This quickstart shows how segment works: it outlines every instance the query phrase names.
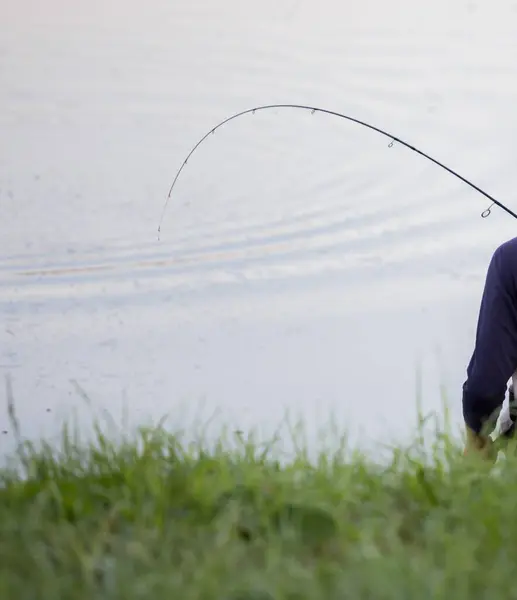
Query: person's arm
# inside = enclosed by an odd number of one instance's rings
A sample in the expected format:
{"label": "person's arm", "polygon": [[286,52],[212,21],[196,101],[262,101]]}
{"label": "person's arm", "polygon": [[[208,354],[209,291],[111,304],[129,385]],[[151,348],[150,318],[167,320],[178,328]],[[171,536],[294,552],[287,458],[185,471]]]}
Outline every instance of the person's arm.
{"label": "person's arm", "polygon": [[493,446],[491,435],[496,427],[503,403],[505,394],[500,397],[480,397],[470,391],[467,382],[463,387],[463,415],[465,424],[466,436],[466,442],[464,450],[464,455],[470,455],[474,454],[479,455],[486,459],[495,460],[497,456],[497,452]]}
{"label": "person's arm", "polygon": [[514,386],[517,379],[517,371],[508,389],[509,396],[508,405],[503,409],[496,407],[496,413],[490,420],[485,421],[485,426],[486,430],[479,430],[479,424],[468,425],[467,418],[465,424],[466,428],[466,443],[464,451],[465,455],[473,454],[480,455],[486,459],[496,461],[498,449],[494,447],[490,434],[493,432],[497,424],[497,420],[496,415],[500,416],[497,436],[503,444],[515,436],[517,417],[517,406],[515,398]]}

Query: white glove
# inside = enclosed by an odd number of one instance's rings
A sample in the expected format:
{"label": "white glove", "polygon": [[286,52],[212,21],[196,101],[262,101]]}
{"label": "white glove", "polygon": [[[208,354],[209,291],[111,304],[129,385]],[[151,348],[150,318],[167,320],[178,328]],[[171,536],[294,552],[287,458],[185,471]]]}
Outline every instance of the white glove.
{"label": "white glove", "polygon": [[500,412],[494,433],[494,437],[504,436],[505,437],[510,437],[514,435],[515,425],[517,418],[517,406],[515,402],[515,398],[513,389],[513,385],[510,385],[509,390],[509,400],[507,404],[503,406]]}

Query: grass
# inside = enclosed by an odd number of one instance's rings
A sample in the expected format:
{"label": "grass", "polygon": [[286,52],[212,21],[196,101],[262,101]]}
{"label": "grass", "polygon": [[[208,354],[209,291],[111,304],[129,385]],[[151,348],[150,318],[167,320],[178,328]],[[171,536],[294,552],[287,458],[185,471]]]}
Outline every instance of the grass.
{"label": "grass", "polygon": [[111,441],[98,427],[94,440],[81,444],[65,427],[60,447],[20,442],[15,465],[0,471],[0,597],[8,599],[141,599],[216,600],[416,599],[499,599],[512,597],[517,554],[517,462],[511,455],[494,470],[463,458],[461,448],[437,431],[430,458],[424,459],[420,441],[411,448],[393,449],[389,463],[380,465],[356,452],[341,450],[320,455],[316,461],[309,461],[302,450],[293,460],[280,462],[274,452],[240,435],[230,451],[223,442],[208,452],[201,444],[189,447],[159,426],[140,430],[136,438]]}

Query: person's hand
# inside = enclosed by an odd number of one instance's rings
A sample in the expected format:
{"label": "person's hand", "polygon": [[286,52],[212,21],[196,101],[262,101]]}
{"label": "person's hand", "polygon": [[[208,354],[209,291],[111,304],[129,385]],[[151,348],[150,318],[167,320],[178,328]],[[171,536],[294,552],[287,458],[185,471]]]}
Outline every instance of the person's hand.
{"label": "person's hand", "polygon": [[477,434],[466,425],[466,442],[463,454],[470,457],[475,456],[480,458],[485,461],[495,463],[498,453],[496,448],[493,443],[492,439],[487,435]]}

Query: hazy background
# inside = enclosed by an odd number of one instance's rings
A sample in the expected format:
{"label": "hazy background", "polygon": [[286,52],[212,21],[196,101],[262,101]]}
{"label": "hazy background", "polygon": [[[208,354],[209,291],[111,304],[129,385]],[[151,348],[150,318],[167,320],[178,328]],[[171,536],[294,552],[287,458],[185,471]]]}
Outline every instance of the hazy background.
{"label": "hazy background", "polygon": [[[373,132],[335,117],[290,110],[259,112],[228,123],[197,150],[178,181],[157,240],[158,221],[173,177],[193,144],[214,125],[235,112],[261,104],[294,102],[340,111],[383,128],[426,151],[515,209],[515,146],[517,87],[517,3],[500,0],[496,3],[407,0],[348,2],[263,1],[256,4],[234,0],[66,1],[0,1],[0,374],[11,373],[22,429],[27,436],[53,435],[74,410],[86,429],[91,410],[78,395],[74,380],[90,395],[94,409],[105,409],[119,422],[125,406],[129,423],[153,422],[168,413],[171,428],[187,426],[195,417],[203,423],[218,410],[218,423],[245,430],[255,426],[270,434],[286,412],[306,422],[312,444],[319,427],[329,423],[373,443],[410,437],[414,426],[418,368],[421,373],[424,410],[441,410],[440,385],[448,395],[455,424],[461,424],[460,389],[472,348],[478,308],[487,264],[496,245],[515,234],[517,222],[495,206],[488,220],[479,218],[487,199],[427,160]],[[13,437],[0,402],[1,449],[11,449]]]}

